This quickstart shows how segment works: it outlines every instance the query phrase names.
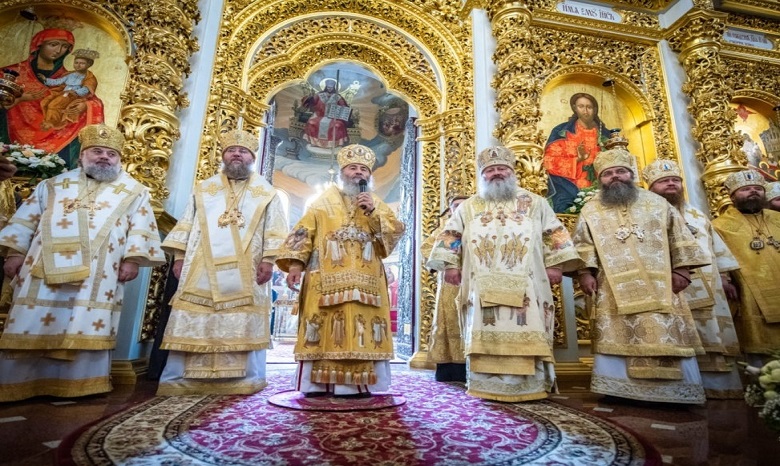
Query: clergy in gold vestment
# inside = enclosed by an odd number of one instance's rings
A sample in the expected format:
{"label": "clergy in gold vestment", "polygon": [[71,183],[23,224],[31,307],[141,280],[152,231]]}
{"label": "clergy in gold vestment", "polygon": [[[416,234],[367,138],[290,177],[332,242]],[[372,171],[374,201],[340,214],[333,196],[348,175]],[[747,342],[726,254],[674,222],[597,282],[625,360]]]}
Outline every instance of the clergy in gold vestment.
{"label": "clergy in gold vestment", "polygon": [[0,343],[0,401],[17,400],[39,395],[74,397],[110,391],[110,352],[114,348],[123,298],[123,283],[135,278],[139,266],[151,266],[164,263],[148,190],[121,169],[120,156],[125,138],[118,130],[102,125],[92,125],[82,129],[79,134],[82,150],[79,159],[79,168],[41,182],[0,233],[0,244],[9,250],[4,269],[6,276],[15,277],[13,304]]}
{"label": "clergy in gold vestment", "polygon": [[287,285],[296,291],[305,267],[306,272],[299,297],[299,327],[295,353],[299,366],[293,381],[295,389],[307,394],[364,395],[371,392],[388,390],[390,381],[389,360],[393,359],[393,345],[391,333],[387,282],[381,260],[391,254],[404,232],[404,226],[385,203],[370,191],[371,171],[377,158],[369,147],[354,144],[344,147],[338,152],[337,159],[340,169],[340,189],[332,186],[314,201],[291,232],[278,256],[277,265],[288,273]]}
{"label": "clergy in gold vestment", "polygon": [[171,303],[172,311],[165,330],[161,348],[171,351],[161,377],[157,395],[218,394],[251,394],[265,388],[265,351],[270,341],[271,277],[276,254],[287,234],[287,222],[280,200],[273,187],[262,177],[252,171],[258,146],[257,137],[245,131],[234,130],[221,135],[223,168],[221,173],[199,183],[184,214],[163,243],[163,248],[174,256],[173,272],[181,281]]}
{"label": "clergy in gold vestment", "polygon": [[506,147],[491,147],[481,152],[477,158],[478,178],[478,194],[465,201],[454,213],[439,236],[427,265],[444,273],[446,282],[460,287],[459,302],[465,317],[463,329],[467,364],[467,394],[485,399],[514,402],[546,398],[554,385],[553,351],[554,305],[551,284],[560,283],[563,269],[572,270],[579,264],[578,256],[568,232],[545,199],[518,187],[514,172],[515,154]]}
{"label": "clergy in gold vestment", "polygon": [[742,351],[747,354],[750,364],[760,366],[765,355],[780,348],[780,213],[765,208],[764,180],[759,171],[747,170],[729,175],[724,184],[729,191],[733,205],[711,222],[741,265],[740,270],[731,273],[739,289],[739,301],[734,310],[734,318]]}
{"label": "clergy in gold vestment", "polygon": [[650,191],[663,197],[682,214],[687,226],[699,246],[706,253],[711,264],[691,271],[691,284],[681,292],[692,312],[702,344],[706,354],[696,356],[707,399],[741,399],[744,395],[736,358],[740,352],[739,345],[726,294],[736,297],[736,289],[730,282],[729,272],[739,270],[739,265],[719,235],[713,228],[707,215],[685,202],[683,194],[682,173],[678,165],[672,160],[657,159],[643,169],[643,177]]}
{"label": "clergy in gold vestment", "polygon": [[[437,293],[428,347],[427,360],[436,364],[435,380],[444,382],[451,381],[466,382],[465,356],[463,350],[463,342],[461,326],[462,314],[456,304],[459,287],[451,285],[444,280],[444,274],[440,273],[437,278]],[[447,210],[443,216],[441,225],[424,240],[421,246],[421,252],[426,261],[429,256],[435,243],[442,231],[447,220],[457,208],[468,196],[456,195],[451,199]]]}
{"label": "clergy in gold vestment", "polygon": [[695,355],[704,353],[691,312],[679,293],[690,284],[690,269],[708,264],[707,255],[697,244],[679,212],[660,196],[634,186],[634,156],[621,147],[599,153],[594,163],[601,185],[601,192],[583,207],[578,222],[574,240],[585,267],[578,271],[581,289],[587,295],[595,296],[595,315],[592,320],[594,363],[590,389],[597,393],[645,401],[696,404],[705,403],[705,395]]}

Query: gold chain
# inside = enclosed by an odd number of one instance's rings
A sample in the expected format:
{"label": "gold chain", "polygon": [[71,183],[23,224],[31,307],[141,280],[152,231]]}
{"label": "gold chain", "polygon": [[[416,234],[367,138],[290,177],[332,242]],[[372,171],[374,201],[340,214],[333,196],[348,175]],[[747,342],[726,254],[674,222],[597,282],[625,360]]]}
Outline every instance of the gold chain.
{"label": "gold chain", "polygon": [[[765,219],[763,209],[760,214],[752,214],[752,216],[756,221],[755,225],[751,219],[751,214],[743,214],[750,225],[755,230],[755,234],[749,244],[751,249],[756,251],[758,255],[765,246],[765,242],[762,237],[766,238],[766,243],[767,243],[774,247],[780,252],[780,241],[776,240],[769,232],[769,229]],[[762,222],[764,228],[762,233]]]}
{"label": "gold chain", "polygon": [[248,178],[240,189],[240,194],[236,192],[234,187],[236,180],[228,180],[232,196],[229,202],[226,206],[225,212],[218,217],[218,225],[221,229],[231,224],[234,224],[240,228],[244,226],[246,222],[244,215],[239,208],[240,202],[244,197],[249,184]]}
{"label": "gold chain", "polygon": [[86,193],[79,196],[74,200],[65,205],[64,210],[66,214],[72,213],[80,208],[88,208],[90,211],[89,216],[94,217],[96,210],[100,210],[102,208],[95,204],[95,199],[93,199],[88,203],[84,203],[85,200],[89,201],[101,186],[101,182],[97,181],[95,187],[91,190],[89,190],[90,178],[85,177],[86,183],[87,185],[85,189]]}

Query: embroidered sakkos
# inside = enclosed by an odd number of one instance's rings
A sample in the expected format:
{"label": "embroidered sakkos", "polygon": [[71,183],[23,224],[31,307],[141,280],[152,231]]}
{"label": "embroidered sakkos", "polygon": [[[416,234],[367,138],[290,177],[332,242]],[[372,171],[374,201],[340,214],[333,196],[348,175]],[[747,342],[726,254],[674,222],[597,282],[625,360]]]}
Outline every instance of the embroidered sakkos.
{"label": "embroidered sakkos", "polygon": [[290,234],[278,256],[277,265],[286,272],[294,260],[302,262],[306,270],[300,296],[300,322],[295,357],[297,361],[313,361],[311,382],[351,385],[372,385],[376,379],[374,362],[391,360],[393,356],[387,283],[382,262],[393,250],[404,231],[404,227],[387,205],[374,196],[375,210],[369,215],[356,208],[354,200],[342,194],[338,188],[332,186],[311,205]]}
{"label": "embroidered sakkos", "polygon": [[463,317],[461,324],[465,340],[465,355],[468,362],[468,394],[485,398],[511,402],[544,398],[554,380],[552,344],[554,321],[553,297],[545,268],[555,266],[576,267],[578,256],[568,233],[544,199],[521,189],[515,200],[489,203],[476,196],[464,201],[443,229],[431,253],[427,266],[442,271],[452,266],[461,269],[462,280],[458,299]]}

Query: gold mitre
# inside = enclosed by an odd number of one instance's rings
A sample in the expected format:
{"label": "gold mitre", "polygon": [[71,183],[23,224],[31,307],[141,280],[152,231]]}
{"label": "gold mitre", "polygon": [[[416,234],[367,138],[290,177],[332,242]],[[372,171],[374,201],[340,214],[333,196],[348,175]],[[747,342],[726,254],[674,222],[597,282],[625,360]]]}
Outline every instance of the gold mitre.
{"label": "gold mitre", "polygon": [[77,49],[72,53],[73,59],[80,58],[90,59],[93,63],[99,56],[99,52],[94,50],[88,49]]}
{"label": "gold mitre", "polygon": [[243,147],[251,151],[252,155],[256,156],[259,146],[259,139],[253,134],[243,130],[236,129],[221,134],[219,138],[220,145],[222,149],[222,152],[233,146],[238,146]]}
{"label": "gold mitre", "polygon": [[776,182],[767,183],[765,186],[765,196],[767,201],[770,201],[776,198],[780,197],[780,181],[774,181]]}
{"label": "gold mitre", "polygon": [[730,174],[725,180],[723,184],[728,190],[730,195],[731,194],[738,189],[747,186],[756,186],[765,187],[766,183],[761,173],[756,170],[749,169]]}
{"label": "gold mitre", "polygon": [[617,167],[624,167],[632,171],[636,176],[636,157],[623,148],[617,148],[604,151],[598,153],[593,163],[597,176],[601,175],[601,172],[607,169]]}
{"label": "gold mitre", "polygon": [[514,170],[516,163],[516,158],[514,152],[503,146],[492,146],[481,151],[477,157],[477,165],[478,173],[480,174],[487,168],[494,165],[504,165],[508,166]]}
{"label": "gold mitre", "polygon": [[95,146],[106,147],[117,151],[121,155],[125,141],[123,134],[118,130],[103,124],[87,125],[78,133],[78,137],[82,150]]}
{"label": "gold mitre", "polygon": [[660,179],[670,177],[675,177],[682,178],[682,174],[679,166],[674,161],[665,159],[657,159],[644,168],[642,174],[644,180],[647,184],[648,188],[652,186],[657,181]]}
{"label": "gold mitre", "polygon": [[365,146],[358,144],[351,144],[340,149],[337,155],[337,161],[341,170],[346,166],[352,164],[361,164],[373,171],[376,160],[376,156],[373,150]]}

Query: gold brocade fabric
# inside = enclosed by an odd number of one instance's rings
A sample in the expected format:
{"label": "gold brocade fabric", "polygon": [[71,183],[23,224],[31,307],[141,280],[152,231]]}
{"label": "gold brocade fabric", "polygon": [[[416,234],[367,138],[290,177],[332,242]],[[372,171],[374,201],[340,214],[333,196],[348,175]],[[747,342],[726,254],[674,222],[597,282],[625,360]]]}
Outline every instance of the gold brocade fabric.
{"label": "gold brocade fabric", "polygon": [[355,301],[374,306],[387,307],[387,298],[381,299],[382,291],[386,294],[387,285],[381,260],[390,254],[402,236],[405,228],[388,206],[378,198],[374,198],[375,211],[368,216],[355,205],[354,200],[342,194],[338,188],[332,186],[312,204],[289,235],[278,257],[277,264],[286,271],[291,259],[297,260],[307,265],[306,271],[318,271],[320,275],[317,297],[320,306],[330,306],[346,302]]}
{"label": "gold brocade fabric", "polygon": [[354,202],[333,186],[312,204],[289,235],[277,258],[277,265],[286,272],[293,261],[299,261],[306,265],[299,301],[299,327],[295,353],[296,361],[314,361],[311,380],[316,383],[364,384],[365,380],[374,380],[372,362],[393,359],[393,349],[387,281],[382,262],[392,251],[404,232],[404,226],[386,204],[374,196],[375,209],[369,216],[355,206]]}
{"label": "gold brocade fabric", "polygon": [[[607,207],[597,199],[583,207],[578,223],[575,239],[580,256],[589,268],[599,268],[615,296],[617,314],[630,314],[648,311],[669,312],[672,306],[672,293],[671,270],[680,267],[698,267],[709,263],[706,254],[697,244],[679,213],[663,198],[644,190],[639,190],[639,196],[636,202],[629,207]],[[632,234],[625,238],[619,238],[618,231],[626,225],[642,234]]]}
{"label": "gold brocade fabric", "polygon": [[[597,198],[585,206],[580,217],[574,239],[586,267],[598,270],[597,277],[598,288],[592,327],[594,353],[629,357],[629,376],[637,378],[678,378],[679,371],[669,369],[660,361],[651,362],[636,358],[693,357],[704,352],[691,311],[684,300],[671,292],[671,269],[679,267],[696,267],[708,264],[706,253],[698,246],[679,213],[665,199],[641,189],[639,200],[629,207],[625,213],[618,215],[617,208],[605,208]],[[621,217],[629,217],[644,233],[644,239],[633,235],[622,241],[614,234]]]}
{"label": "gold brocade fabric", "polygon": [[[437,277],[437,290],[436,303],[433,315],[433,323],[430,335],[427,357],[428,361],[438,363],[464,363],[465,359],[461,326],[462,315],[456,303],[459,287],[448,284],[443,279],[443,273],[439,273]],[[442,230],[443,225],[426,238],[421,247],[421,251],[424,258],[428,257],[432,250],[434,242]]]}
{"label": "gold brocade fabric", "polygon": [[[780,281],[778,277],[780,269],[780,251],[768,244],[758,252],[750,248],[750,244],[755,236],[755,230],[749,221],[735,207],[731,206],[722,215],[711,222],[742,267],[731,274],[736,280],[740,295],[739,306],[735,309],[734,319],[741,348],[745,353],[766,353],[780,349]],[[763,234],[780,238],[780,213],[765,209],[763,213],[768,231]]]}

